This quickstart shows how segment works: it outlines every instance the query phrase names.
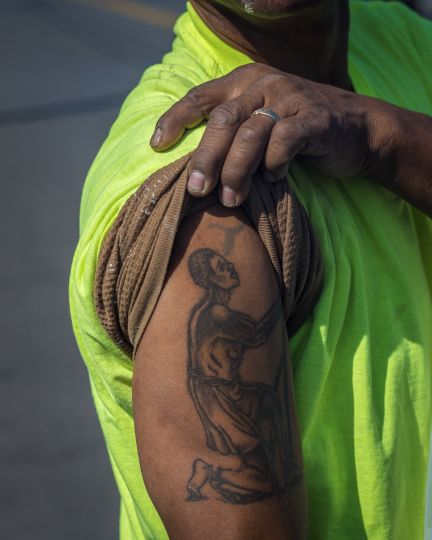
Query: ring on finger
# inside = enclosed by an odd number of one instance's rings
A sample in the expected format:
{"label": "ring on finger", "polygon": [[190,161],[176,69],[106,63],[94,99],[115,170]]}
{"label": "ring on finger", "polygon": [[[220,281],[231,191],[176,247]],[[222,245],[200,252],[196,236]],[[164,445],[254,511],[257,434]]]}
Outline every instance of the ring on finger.
{"label": "ring on finger", "polygon": [[274,111],[272,109],[268,108],[261,108],[257,109],[252,113],[251,117],[261,114],[270,117],[275,123],[281,120],[280,116]]}

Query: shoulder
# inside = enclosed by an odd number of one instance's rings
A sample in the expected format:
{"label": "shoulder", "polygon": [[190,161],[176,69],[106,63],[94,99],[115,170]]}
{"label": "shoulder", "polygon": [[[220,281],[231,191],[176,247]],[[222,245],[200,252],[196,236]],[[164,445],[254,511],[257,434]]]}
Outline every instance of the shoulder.
{"label": "shoulder", "polygon": [[195,53],[192,45],[193,35],[188,32],[188,16],[182,16],[177,22],[172,50],[164,56],[161,62],[147,68],[138,84],[127,97],[92,165],[85,180],[80,209],[80,239],[76,249],[71,274],[71,296],[77,305],[85,302],[89,311],[94,307],[86,300],[92,298],[93,281],[97,258],[103,239],[126,202],[153,173],[187,154],[196,148],[205,127],[200,126],[188,132],[176,146],[168,151],[157,153],[149,146],[149,140],[159,117],[192,87],[202,83],[209,79],[208,68]]}
{"label": "shoulder", "polygon": [[184,23],[180,24],[183,15],[176,24],[177,34],[171,51],[164,56],[161,62],[148,67],[144,72],[139,83],[126,98],[115,121],[112,126],[89,171],[84,188],[81,207],[81,227],[83,228],[105,201],[113,205],[117,211],[125,201],[151,174],[193,150],[201,138],[203,129],[199,127],[189,132],[175,147],[166,152],[160,153],[153,151],[149,144],[157,119],[172,105],[193,87],[210,79],[207,68],[193,50],[190,38],[186,39],[184,34],[187,29]]}

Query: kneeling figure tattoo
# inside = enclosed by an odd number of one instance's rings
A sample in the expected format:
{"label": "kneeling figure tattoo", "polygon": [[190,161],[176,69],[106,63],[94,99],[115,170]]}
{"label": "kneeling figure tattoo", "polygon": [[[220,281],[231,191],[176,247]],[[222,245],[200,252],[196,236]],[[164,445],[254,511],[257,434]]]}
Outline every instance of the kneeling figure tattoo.
{"label": "kneeling figure tattoo", "polygon": [[207,447],[214,452],[215,460],[195,458],[187,488],[186,500],[196,501],[208,498],[203,492],[204,487],[206,492],[227,503],[246,504],[282,493],[300,477],[300,469],[296,463],[291,443],[292,438],[287,403],[285,359],[280,359],[281,365],[273,386],[263,383],[249,383],[242,379],[240,370],[247,349],[260,347],[268,341],[282,313],[279,302],[274,302],[259,321],[244,313],[230,309],[229,302],[232,291],[240,285],[240,279],[233,264],[211,249],[203,248],[193,252],[189,259],[189,271],[193,281],[205,291],[203,298],[193,307],[188,324],[188,389],[204,429]]}

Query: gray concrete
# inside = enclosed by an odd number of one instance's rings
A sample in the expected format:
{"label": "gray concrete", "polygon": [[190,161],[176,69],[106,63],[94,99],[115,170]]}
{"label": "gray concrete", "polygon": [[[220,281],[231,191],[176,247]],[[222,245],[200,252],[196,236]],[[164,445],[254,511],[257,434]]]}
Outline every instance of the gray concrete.
{"label": "gray concrete", "polygon": [[[0,540],[110,540],[118,537],[118,500],[103,442],[91,399],[86,371],[79,356],[70,327],[67,297],[68,272],[77,236],[79,198],[85,175],[116,114],[121,101],[135,84],[145,66],[158,60],[171,42],[171,32],[92,8],[70,0],[0,0],[0,201],[2,261],[0,268],[1,323],[0,390]],[[183,3],[165,0],[156,6],[181,11]]]}

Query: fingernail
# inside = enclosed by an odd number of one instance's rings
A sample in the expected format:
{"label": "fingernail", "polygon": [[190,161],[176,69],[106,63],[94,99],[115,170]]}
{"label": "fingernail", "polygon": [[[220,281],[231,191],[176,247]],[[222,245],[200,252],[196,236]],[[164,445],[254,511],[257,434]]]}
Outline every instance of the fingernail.
{"label": "fingernail", "polygon": [[231,207],[236,206],[236,192],[228,186],[224,186],[223,188],[222,195],[222,202],[224,206]]}
{"label": "fingernail", "polygon": [[203,174],[201,172],[197,171],[193,171],[189,177],[188,182],[188,190],[191,192],[200,193],[202,192],[204,188],[205,178]]}
{"label": "fingernail", "polygon": [[157,146],[160,144],[162,137],[162,132],[160,128],[157,128],[151,138],[150,143],[151,146]]}

